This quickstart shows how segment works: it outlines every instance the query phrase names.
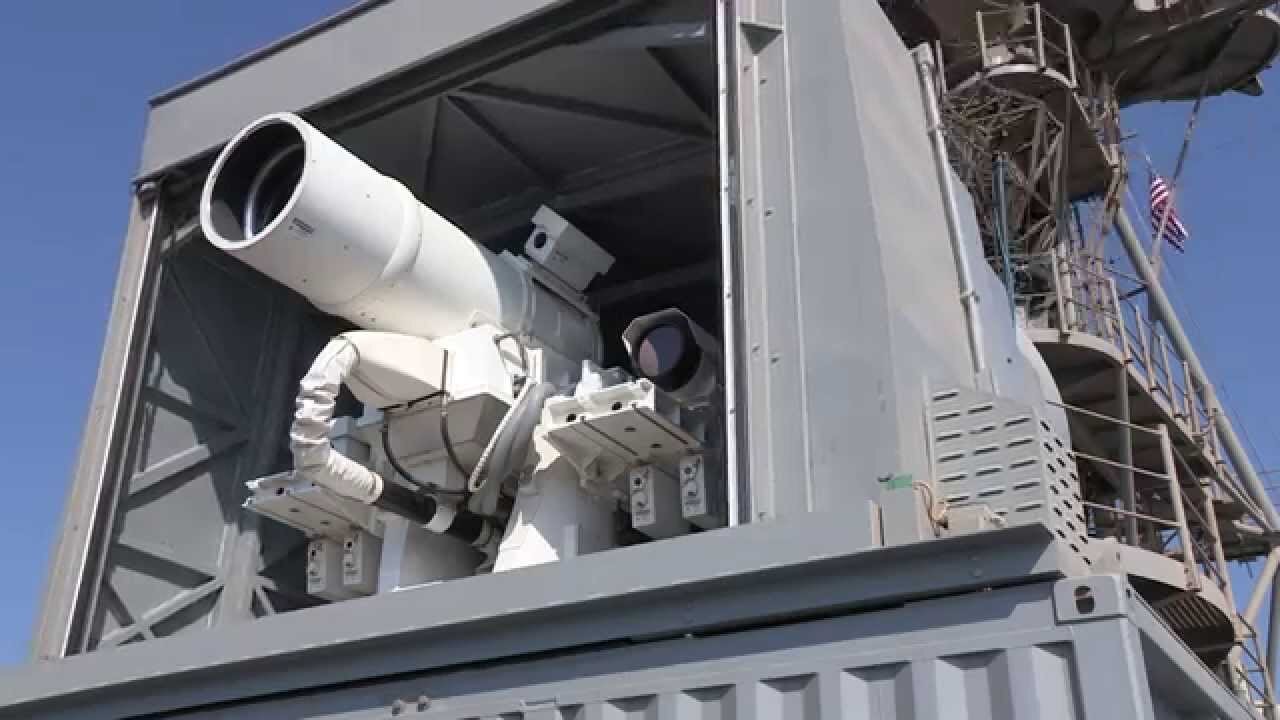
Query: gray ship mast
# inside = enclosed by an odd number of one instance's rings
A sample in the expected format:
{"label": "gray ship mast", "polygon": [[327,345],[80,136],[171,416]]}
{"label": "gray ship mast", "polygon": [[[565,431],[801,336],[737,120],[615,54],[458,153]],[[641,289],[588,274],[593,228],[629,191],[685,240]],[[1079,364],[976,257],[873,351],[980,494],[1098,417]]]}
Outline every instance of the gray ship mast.
{"label": "gray ship mast", "polygon": [[[1056,2],[881,2],[942,59],[937,79],[951,161],[974,200],[988,257],[1004,280],[1015,312],[1028,328],[1058,383],[1086,489],[1086,501],[1119,544],[1181,559],[1186,577],[1167,597],[1150,598],[1171,625],[1188,631],[1187,642],[1211,664],[1222,659],[1232,642],[1249,647],[1231,650],[1232,678],[1237,688],[1274,705],[1274,679],[1264,660],[1277,658],[1278,636],[1262,651],[1259,607],[1276,574],[1272,544],[1280,519],[1160,281],[1158,264],[1163,242],[1147,243],[1137,229],[1149,220],[1132,218],[1125,200],[1135,163],[1125,150],[1120,109],[1141,102],[1181,100],[1201,101],[1224,92],[1261,93],[1257,74],[1273,60],[1275,18],[1266,2],[1134,2],[1102,0],[1063,0]],[[1267,558],[1247,603],[1232,592],[1229,562]],[[1223,592],[1215,632],[1207,632],[1206,607],[1194,608],[1206,581]],[[1105,258],[1118,243],[1128,263],[1117,267]]]}

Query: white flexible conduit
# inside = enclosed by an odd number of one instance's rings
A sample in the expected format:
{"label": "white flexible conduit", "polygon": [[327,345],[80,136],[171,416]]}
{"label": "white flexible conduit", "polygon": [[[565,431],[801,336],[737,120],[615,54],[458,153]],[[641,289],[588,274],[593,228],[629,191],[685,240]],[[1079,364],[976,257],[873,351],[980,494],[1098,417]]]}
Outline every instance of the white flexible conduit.
{"label": "white flexible conduit", "polygon": [[336,451],[332,446],[329,438],[337,397],[345,379],[359,361],[359,353],[352,342],[342,336],[331,339],[319,354],[300,384],[294,419],[290,432],[290,445],[296,471],[317,484],[339,495],[372,505],[382,494],[384,481],[379,475]]}
{"label": "white flexible conduit", "polygon": [[469,478],[468,488],[473,493],[481,495],[480,507],[475,509],[482,514],[491,515],[497,510],[498,488],[512,473],[518,471],[528,454],[528,449],[546,401],[556,393],[556,387],[550,383],[528,383],[522,389],[511,408],[500,423]]}

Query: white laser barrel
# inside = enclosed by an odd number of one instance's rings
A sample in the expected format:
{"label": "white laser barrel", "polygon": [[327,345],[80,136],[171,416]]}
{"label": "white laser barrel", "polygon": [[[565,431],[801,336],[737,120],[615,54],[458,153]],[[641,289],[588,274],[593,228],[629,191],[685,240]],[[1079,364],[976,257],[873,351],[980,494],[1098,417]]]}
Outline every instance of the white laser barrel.
{"label": "white laser barrel", "polygon": [[508,256],[500,257],[475,243],[462,231],[416,199],[404,185],[381,174],[296,115],[283,113],[262,117],[239,132],[219,155],[202,191],[200,214],[203,232],[214,245],[309,299],[319,309],[345,318],[365,328],[409,334],[434,339],[486,322],[532,337],[569,358],[597,358],[599,341],[597,322],[534,282],[527,270]]}

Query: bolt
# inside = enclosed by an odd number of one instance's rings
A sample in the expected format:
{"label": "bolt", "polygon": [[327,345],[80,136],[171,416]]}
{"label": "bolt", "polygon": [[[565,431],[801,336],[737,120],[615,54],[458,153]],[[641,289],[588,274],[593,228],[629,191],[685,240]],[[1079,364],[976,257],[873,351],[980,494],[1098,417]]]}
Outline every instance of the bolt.
{"label": "bolt", "polygon": [[394,716],[398,716],[402,714],[406,708],[406,703],[402,700],[396,699],[391,706],[391,714]]}
{"label": "bolt", "polygon": [[422,712],[426,710],[430,707],[431,701],[429,697],[425,695],[420,695],[417,701],[417,711]]}

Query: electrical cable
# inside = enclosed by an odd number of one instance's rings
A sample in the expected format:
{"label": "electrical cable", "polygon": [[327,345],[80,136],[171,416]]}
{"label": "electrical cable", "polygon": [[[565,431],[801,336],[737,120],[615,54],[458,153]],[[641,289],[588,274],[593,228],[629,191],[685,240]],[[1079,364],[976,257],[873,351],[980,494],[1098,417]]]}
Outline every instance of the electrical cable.
{"label": "electrical cable", "polygon": [[400,463],[390,445],[389,430],[389,417],[384,415],[384,420],[382,424],[380,434],[383,451],[395,472],[413,485],[424,492],[431,494],[458,496],[466,496],[466,491],[456,491],[447,489],[433,483],[420,480]]}
{"label": "electrical cable", "polygon": [[[442,389],[402,404],[383,409],[384,418],[380,433],[383,450],[395,472],[425,493],[466,497],[469,490],[452,490],[419,479],[400,463],[391,447],[389,435],[389,411],[411,408],[421,403],[437,398],[441,401],[439,419],[442,444],[450,463],[463,477],[471,478],[475,473],[466,469],[457,454],[448,426],[448,407],[452,398],[447,389]],[[529,358],[527,348],[514,333],[507,333],[494,338],[495,347],[501,350],[501,343],[510,338],[518,347],[523,376],[517,379],[518,394],[527,379],[529,370]],[[450,354],[445,350],[442,365],[442,387],[447,388]]]}
{"label": "electrical cable", "polygon": [[920,481],[914,481],[911,485],[914,490],[920,490],[925,506],[926,513],[935,537],[941,537],[942,524],[946,517],[949,507],[946,502],[937,500],[932,487],[927,483]]}
{"label": "electrical cable", "polygon": [[[464,467],[457,455],[448,428],[448,407],[451,397],[447,389],[448,385],[448,376],[451,353],[444,349],[442,367],[442,389],[440,412],[439,416],[440,434],[445,451],[452,466],[460,473],[463,478],[469,478],[471,473]],[[466,495],[465,489],[461,494]]]}
{"label": "electrical cable", "polygon": [[[1177,186],[1184,168],[1213,72],[1225,52],[1219,52],[1211,60],[1204,72],[1204,76],[1188,119],[1181,146],[1176,160],[1174,172],[1167,186],[1167,203],[1161,215],[1157,231],[1154,236],[1151,260],[1157,278],[1159,279],[1166,227],[1174,212]],[[1155,173],[1149,156],[1144,152],[1148,165],[1149,172]],[[1231,29],[1228,39],[1235,35],[1236,29]]]}
{"label": "electrical cable", "polygon": [[[440,420],[440,432],[445,451],[452,466],[465,478],[469,478],[470,472],[464,467],[456,453],[449,433],[447,420],[448,416],[448,407],[450,396],[447,392],[442,397],[439,420]],[[465,494],[465,490],[461,494]]]}
{"label": "electrical cable", "polygon": [[466,478],[471,474],[465,470],[456,454],[447,426],[447,408],[450,397],[447,389],[450,353],[443,351],[441,389],[411,401],[383,409],[383,421],[380,434],[383,451],[392,467],[400,476],[424,492],[434,494],[466,497],[467,490],[452,490],[419,479],[400,463],[391,447],[389,433],[390,411],[398,409],[409,409],[416,405],[439,397],[441,401],[440,414],[440,432],[445,451],[452,465]]}
{"label": "electrical cable", "polygon": [[517,396],[527,381],[530,373],[530,366],[528,350],[523,341],[514,333],[504,333],[493,338],[494,345],[498,352],[501,360],[505,363],[505,358],[502,354],[501,347],[504,340],[510,339],[516,344],[518,351],[521,367],[521,371],[522,375],[514,380],[515,391]]}

